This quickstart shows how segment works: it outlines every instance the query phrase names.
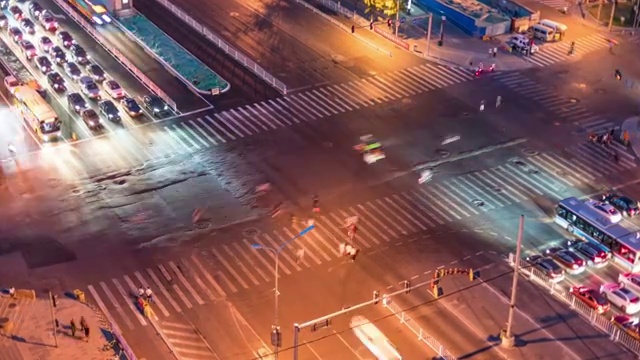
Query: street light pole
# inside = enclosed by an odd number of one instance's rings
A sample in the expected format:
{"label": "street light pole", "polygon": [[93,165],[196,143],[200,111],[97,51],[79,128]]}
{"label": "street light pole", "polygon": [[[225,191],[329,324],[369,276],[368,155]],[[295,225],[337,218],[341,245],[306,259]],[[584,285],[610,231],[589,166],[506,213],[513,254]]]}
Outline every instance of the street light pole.
{"label": "street light pole", "polygon": [[279,255],[290,243],[315,228],[313,224],[302,230],[299,234],[298,234],[286,242],[275,248],[266,246],[259,244],[251,244],[252,248],[257,249],[261,249],[272,252],[275,258],[274,271],[275,282],[274,289],[274,324],[272,327],[271,338],[274,349],[274,356],[275,360],[278,359],[281,336],[279,325]]}
{"label": "street light pole", "polygon": [[515,338],[512,332],[512,325],[516,304],[517,287],[519,276],[519,270],[521,258],[521,252],[523,232],[524,222],[524,215],[521,215],[520,218],[514,265],[514,269],[511,294],[510,305],[506,327],[501,337],[501,345],[506,348],[512,348],[515,344]]}

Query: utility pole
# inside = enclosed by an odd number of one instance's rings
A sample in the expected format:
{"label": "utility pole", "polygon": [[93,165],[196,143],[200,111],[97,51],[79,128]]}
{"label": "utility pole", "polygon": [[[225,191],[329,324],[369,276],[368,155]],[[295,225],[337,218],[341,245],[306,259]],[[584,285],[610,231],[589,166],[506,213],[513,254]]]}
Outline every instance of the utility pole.
{"label": "utility pole", "polygon": [[615,13],[616,4],[616,0],[613,0],[612,3],[612,7],[609,21],[608,30],[610,32],[611,32]]}
{"label": "utility pole", "polygon": [[431,12],[429,15],[428,27],[427,34],[427,45],[426,52],[428,58],[430,55],[430,42],[432,27],[432,19],[433,15]]}
{"label": "utility pole", "polygon": [[597,16],[596,17],[599,24],[600,21],[600,17],[603,4],[603,1],[605,0],[600,0],[599,3],[597,12]]}
{"label": "utility pole", "polygon": [[400,0],[398,0],[397,3],[396,19],[395,34],[396,40],[398,36],[399,25],[400,26],[399,20],[400,8]]}
{"label": "utility pole", "polygon": [[501,346],[507,348],[513,348],[515,344],[515,338],[512,332],[512,328],[513,318],[516,306],[517,284],[518,284],[520,263],[521,259],[521,252],[523,232],[524,222],[524,215],[521,215],[520,217],[516,249],[512,286],[511,294],[510,305],[506,327],[501,333]]}
{"label": "utility pole", "polygon": [[57,321],[55,315],[54,294],[53,296],[51,291],[49,291],[50,308],[51,318],[53,324],[53,328],[54,342],[56,348],[58,348],[57,330]]}

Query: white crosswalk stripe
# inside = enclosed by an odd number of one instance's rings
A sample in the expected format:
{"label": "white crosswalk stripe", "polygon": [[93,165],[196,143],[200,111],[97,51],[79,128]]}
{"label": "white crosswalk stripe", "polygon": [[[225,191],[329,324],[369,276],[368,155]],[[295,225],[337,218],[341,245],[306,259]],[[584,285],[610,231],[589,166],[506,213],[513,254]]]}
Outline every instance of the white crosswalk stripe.
{"label": "white crosswalk stripe", "polygon": [[[537,196],[543,196],[555,201],[572,195],[570,189],[587,184],[608,173],[635,167],[635,162],[625,157],[617,164],[609,161],[600,146],[585,143],[571,153],[569,159],[550,152],[544,152],[521,158],[513,158],[499,166],[430,183],[410,191],[385,195],[379,198],[318,215],[315,219],[316,229],[286,245],[279,254],[279,276],[286,276],[336,260],[342,261],[338,246],[347,239],[346,218],[359,216],[358,231],[352,243],[364,250],[375,248],[413,234],[433,229],[451,222],[491,212]],[[256,249],[253,244],[276,249],[296,235],[305,226],[300,225],[258,234],[253,240],[243,239],[202,249],[186,257],[163,262],[87,286],[88,296],[103,306],[128,329],[147,325],[141,309],[137,309],[134,295],[138,286],[150,286],[154,291],[155,302],[151,305],[156,316],[163,322],[174,314],[259,286],[272,283],[274,279],[275,253],[262,249]]]}
{"label": "white crosswalk stripe", "polygon": [[571,5],[565,0],[536,0],[539,2],[555,9],[559,10]]}
{"label": "white crosswalk stripe", "polygon": [[575,40],[575,46],[573,55],[568,55],[571,45],[571,41],[563,41],[552,43],[541,44],[536,42],[540,50],[534,54],[525,57],[526,60],[537,66],[544,67],[549,66],[562,61],[577,59],[592,52],[609,47],[609,41],[607,35],[597,33]]}

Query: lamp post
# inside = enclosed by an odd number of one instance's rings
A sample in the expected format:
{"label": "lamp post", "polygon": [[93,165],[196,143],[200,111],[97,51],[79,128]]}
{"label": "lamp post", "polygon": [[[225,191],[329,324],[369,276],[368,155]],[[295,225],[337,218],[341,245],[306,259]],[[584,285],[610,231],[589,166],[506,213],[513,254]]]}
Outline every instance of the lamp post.
{"label": "lamp post", "polygon": [[298,238],[303,236],[316,227],[312,224],[303,230],[298,234],[289,240],[274,248],[274,247],[265,246],[260,244],[251,244],[252,248],[265,250],[273,253],[275,259],[274,272],[275,281],[274,298],[274,325],[272,326],[271,337],[272,344],[274,347],[274,355],[276,360],[278,359],[278,350],[281,345],[281,335],[279,325],[279,258],[280,253],[292,242]]}

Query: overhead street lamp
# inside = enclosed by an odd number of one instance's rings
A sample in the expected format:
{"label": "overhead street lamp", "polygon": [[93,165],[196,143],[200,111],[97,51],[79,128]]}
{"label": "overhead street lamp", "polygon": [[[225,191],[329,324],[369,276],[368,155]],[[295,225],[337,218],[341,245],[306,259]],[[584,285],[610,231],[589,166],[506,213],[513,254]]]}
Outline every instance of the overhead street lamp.
{"label": "overhead street lamp", "polygon": [[281,345],[281,334],[279,324],[279,303],[278,299],[279,295],[279,254],[291,243],[298,238],[303,236],[316,227],[312,224],[306,228],[289,240],[276,247],[271,247],[258,244],[251,244],[252,248],[265,250],[273,253],[275,258],[274,273],[275,280],[274,299],[275,306],[274,311],[274,325],[272,326],[271,337],[271,341],[274,348],[274,355],[276,360],[278,359],[278,350]]}

